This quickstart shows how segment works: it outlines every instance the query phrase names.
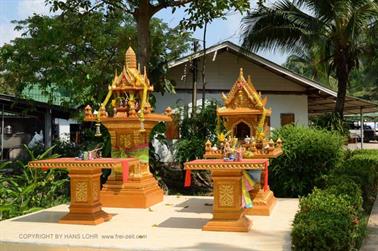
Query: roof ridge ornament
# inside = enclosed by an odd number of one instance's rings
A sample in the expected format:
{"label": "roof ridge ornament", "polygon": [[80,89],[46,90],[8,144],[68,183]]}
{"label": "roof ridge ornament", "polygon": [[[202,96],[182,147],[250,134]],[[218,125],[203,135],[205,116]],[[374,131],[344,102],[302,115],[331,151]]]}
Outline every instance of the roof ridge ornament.
{"label": "roof ridge ornament", "polygon": [[245,82],[246,82],[245,78],[244,77],[243,68],[240,68],[239,77],[238,76],[238,81]]}
{"label": "roof ridge ornament", "polygon": [[125,64],[126,68],[135,69],[137,69],[137,63],[135,51],[134,51],[130,45],[125,54]]}

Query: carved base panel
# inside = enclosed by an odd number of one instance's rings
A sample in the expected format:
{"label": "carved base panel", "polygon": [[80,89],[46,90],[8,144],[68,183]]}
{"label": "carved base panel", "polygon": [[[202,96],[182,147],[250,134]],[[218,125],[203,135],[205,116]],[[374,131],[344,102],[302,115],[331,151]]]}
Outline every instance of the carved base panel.
{"label": "carved base panel", "polygon": [[247,210],[247,215],[252,215],[269,216],[271,213],[276,203],[276,199],[273,193],[269,188],[265,193],[263,189],[261,189],[255,195],[251,194],[253,198],[253,207]]}
{"label": "carved base panel", "polygon": [[147,208],[163,201],[163,190],[159,187],[157,182],[154,177],[146,177],[133,179],[129,179],[126,183],[122,183],[122,181],[116,181],[106,183],[100,193],[101,202],[104,207],[136,208]]}

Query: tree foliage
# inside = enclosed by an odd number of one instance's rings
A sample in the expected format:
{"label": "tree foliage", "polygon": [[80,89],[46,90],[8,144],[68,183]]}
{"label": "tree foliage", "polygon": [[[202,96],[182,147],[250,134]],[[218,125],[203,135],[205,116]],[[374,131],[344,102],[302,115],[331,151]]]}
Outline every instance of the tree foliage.
{"label": "tree foliage", "polygon": [[232,10],[243,11],[249,8],[249,0],[203,0],[199,1],[193,0],[109,0],[99,0],[95,2],[90,0],[45,0],[47,3],[52,5],[52,10],[55,11],[61,10],[63,16],[72,13],[81,13],[86,14],[97,9],[102,8],[108,13],[120,11],[129,14],[133,16],[137,26],[138,56],[139,61],[142,67],[148,64],[150,57],[151,46],[150,42],[150,31],[149,27],[152,17],[161,10],[167,8],[172,8],[172,15],[178,7],[185,7],[186,17],[180,21],[181,27],[193,30],[204,25],[212,20],[223,16],[226,10]]}
{"label": "tree foliage", "polygon": [[[131,16],[123,12],[114,12],[108,15],[101,12],[94,12],[83,14],[73,12],[64,16],[51,17],[35,15],[24,20],[16,22],[16,29],[24,31],[23,36],[14,40],[12,44],[7,44],[0,48],[0,79],[13,84],[20,94],[24,88],[29,88],[36,85],[52,98],[57,90],[67,96],[71,104],[82,104],[90,102],[98,102],[102,100],[116,69],[121,70],[124,63],[124,53],[129,46],[136,47],[136,25]],[[164,23],[157,19],[153,19],[151,23],[152,55],[150,59],[149,76],[157,91],[167,91],[168,81],[164,78],[167,70],[167,62],[177,57],[188,49],[192,34],[182,31],[178,28],[170,28]]]}
{"label": "tree foliage", "polygon": [[351,72],[358,67],[361,57],[367,50],[366,42],[373,24],[378,20],[378,5],[376,1],[368,0],[334,0],[330,1],[320,0],[296,0],[294,1],[282,0],[276,2],[271,6],[260,3],[258,9],[251,12],[243,19],[243,45],[248,48],[253,50],[266,49],[279,49],[284,51],[293,52],[300,55],[309,50],[315,44],[320,44],[324,49],[321,55],[322,61],[327,62],[338,81],[338,93],[335,111],[342,116],[343,112],[346,92]]}

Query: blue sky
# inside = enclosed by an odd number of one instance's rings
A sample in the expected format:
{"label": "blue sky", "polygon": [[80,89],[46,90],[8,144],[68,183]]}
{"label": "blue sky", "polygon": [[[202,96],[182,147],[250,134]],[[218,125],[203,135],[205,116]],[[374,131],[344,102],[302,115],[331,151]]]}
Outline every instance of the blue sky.
{"label": "blue sky", "polygon": [[[44,0],[0,0],[0,46],[11,41],[13,39],[22,33],[13,30],[14,26],[11,22],[13,20],[21,20],[26,18],[34,13],[40,14],[49,15],[49,7],[45,6]],[[220,19],[215,20],[210,24],[208,25],[207,38],[207,46],[209,46],[228,40],[238,44],[240,43],[239,39],[240,31],[240,23],[242,16],[240,13],[234,12],[227,12],[224,20]],[[182,9],[177,10],[173,15],[170,10],[166,9],[157,13],[156,17],[161,18],[172,27],[178,24],[178,23],[184,15],[184,13]],[[279,64],[285,63],[287,55],[279,52],[271,52],[264,51],[257,53],[260,55]],[[203,36],[203,30],[199,29],[194,33],[194,37],[202,40]],[[256,1],[252,0],[251,3],[252,8],[256,6]]]}

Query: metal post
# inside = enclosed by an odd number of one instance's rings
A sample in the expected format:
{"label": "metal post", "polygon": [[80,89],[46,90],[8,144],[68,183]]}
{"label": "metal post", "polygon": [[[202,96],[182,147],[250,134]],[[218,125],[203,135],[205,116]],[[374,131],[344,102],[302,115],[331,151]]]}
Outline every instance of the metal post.
{"label": "metal post", "polygon": [[[192,117],[194,117],[196,112],[197,98],[197,60],[195,57],[192,61],[192,100]],[[193,45],[194,47],[194,56],[197,51],[198,47],[198,41],[196,40]]]}
{"label": "metal post", "polygon": [[364,128],[363,113],[363,109],[364,108],[360,107],[360,125],[361,141],[361,149],[363,149],[364,141]]}
{"label": "metal post", "polygon": [[45,112],[44,117],[44,143],[46,148],[50,147],[51,146],[52,138],[52,120],[51,109],[47,109]]}
{"label": "metal post", "polygon": [[2,118],[1,133],[1,160],[3,160],[4,152],[4,103],[2,106]]}

